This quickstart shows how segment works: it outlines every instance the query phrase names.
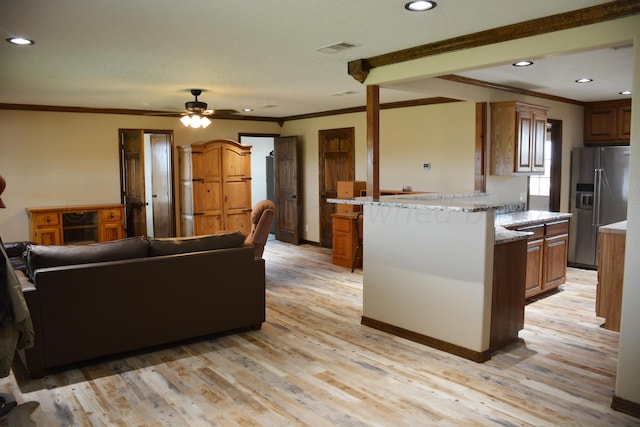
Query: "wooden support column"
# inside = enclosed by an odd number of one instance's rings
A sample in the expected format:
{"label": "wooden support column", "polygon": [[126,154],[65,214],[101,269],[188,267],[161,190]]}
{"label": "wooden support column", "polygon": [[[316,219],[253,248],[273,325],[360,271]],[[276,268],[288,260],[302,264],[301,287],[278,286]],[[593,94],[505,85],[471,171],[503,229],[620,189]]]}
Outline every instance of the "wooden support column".
{"label": "wooden support column", "polygon": [[379,86],[370,84],[367,88],[367,104],[366,108],[367,112],[367,175],[366,194],[376,200],[380,199],[379,170],[379,115],[380,111],[379,90]]}
{"label": "wooden support column", "polygon": [[486,166],[485,168],[487,143],[486,139],[487,129],[487,105],[485,102],[476,103],[476,127],[475,150],[475,177],[474,192],[486,192]]}

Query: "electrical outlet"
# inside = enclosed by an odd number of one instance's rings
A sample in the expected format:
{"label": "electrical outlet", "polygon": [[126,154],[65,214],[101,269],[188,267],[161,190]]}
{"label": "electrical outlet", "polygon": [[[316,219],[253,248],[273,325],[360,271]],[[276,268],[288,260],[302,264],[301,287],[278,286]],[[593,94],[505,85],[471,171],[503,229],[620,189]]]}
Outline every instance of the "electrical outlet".
{"label": "electrical outlet", "polygon": [[308,224],[305,224],[305,232],[309,232],[309,228]]}
{"label": "electrical outlet", "polygon": [[431,169],[431,163],[429,162],[425,163],[423,163],[423,168],[424,170],[428,170]]}

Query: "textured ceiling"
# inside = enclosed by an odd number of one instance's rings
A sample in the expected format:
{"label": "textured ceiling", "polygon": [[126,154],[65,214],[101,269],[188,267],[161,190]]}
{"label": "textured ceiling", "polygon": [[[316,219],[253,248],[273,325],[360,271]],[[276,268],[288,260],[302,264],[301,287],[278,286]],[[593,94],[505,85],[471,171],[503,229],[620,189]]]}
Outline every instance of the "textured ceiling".
{"label": "textured ceiling", "polygon": [[[410,13],[404,9],[405,0],[275,0],[269,1],[235,0],[0,0],[0,28],[3,38],[19,35],[36,40],[36,45],[26,47],[0,43],[0,103],[83,107],[183,111],[184,102],[192,99],[189,88],[205,89],[200,99],[212,108],[231,109],[253,108],[254,112],[245,115],[283,117],[360,106],[365,104],[365,88],[347,73],[347,62],[457,36],[603,3],[608,0],[456,0],[440,0],[436,9],[426,13]],[[510,65],[493,70],[464,73],[469,77],[509,84],[530,86],[535,90],[581,100],[604,99],[597,93],[586,95],[576,92],[573,76],[581,70],[573,58],[554,65],[559,58],[545,58],[528,79],[514,73]],[[603,52],[615,59],[600,60],[600,56],[589,56],[590,67],[612,81],[631,80],[631,49]],[[382,103],[440,95],[382,90]],[[354,48],[330,55],[315,50],[338,42],[354,43]],[[560,69],[570,75],[570,84],[561,79]]]}

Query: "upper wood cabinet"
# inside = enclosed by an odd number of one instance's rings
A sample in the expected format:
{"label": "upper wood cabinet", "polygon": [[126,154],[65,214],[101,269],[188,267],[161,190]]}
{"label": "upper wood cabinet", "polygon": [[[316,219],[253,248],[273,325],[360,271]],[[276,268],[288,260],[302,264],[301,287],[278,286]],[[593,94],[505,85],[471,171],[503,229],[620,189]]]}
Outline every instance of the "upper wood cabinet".
{"label": "upper wood cabinet", "polygon": [[234,141],[226,140],[216,140],[205,143],[179,147],[180,159],[180,171],[182,236],[213,234],[221,230],[240,231],[245,235],[249,233],[251,227],[250,218],[252,206],[251,191],[251,147],[241,145]]}
{"label": "upper wood cabinet", "polygon": [[584,123],[584,139],[585,145],[594,144],[600,145],[609,143],[611,144],[630,143],[631,109],[631,99],[624,100],[619,100],[587,103],[585,106]]}
{"label": "upper wood cabinet", "polygon": [[491,136],[490,159],[490,174],[495,175],[528,175],[544,173],[544,145],[546,137],[546,124],[548,108],[516,101],[491,103]]}

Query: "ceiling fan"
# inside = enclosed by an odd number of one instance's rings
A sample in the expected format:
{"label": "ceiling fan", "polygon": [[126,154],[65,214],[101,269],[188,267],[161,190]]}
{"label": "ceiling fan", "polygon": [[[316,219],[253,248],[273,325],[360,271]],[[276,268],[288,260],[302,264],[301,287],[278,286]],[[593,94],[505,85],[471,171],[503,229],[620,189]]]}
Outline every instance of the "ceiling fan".
{"label": "ceiling fan", "polygon": [[212,121],[208,118],[219,117],[227,117],[230,115],[237,114],[238,110],[228,109],[207,109],[208,105],[206,102],[199,101],[198,97],[204,92],[200,89],[190,89],[190,93],[194,96],[194,100],[185,102],[185,111],[181,113],[155,112],[149,112],[148,115],[170,115],[175,116],[177,113],[181,115],[180,121],[187,127],[191,126],[195,128],[202,127],[207,127]]}
{"label": "ceiling fan", "polygon": [[229,115],[237,113],[237,111],[232,109],[223,109],[207,110],[208,103],[200,101],[197,99],[202,93],[202,89],[191,89],[190,92],[195,97],[194,101],[187,101],[185,104],[186,111],[180,121],[186,126],[190,126],[195,128],[200,127],[206,128],[211,122],[208,117]]}

